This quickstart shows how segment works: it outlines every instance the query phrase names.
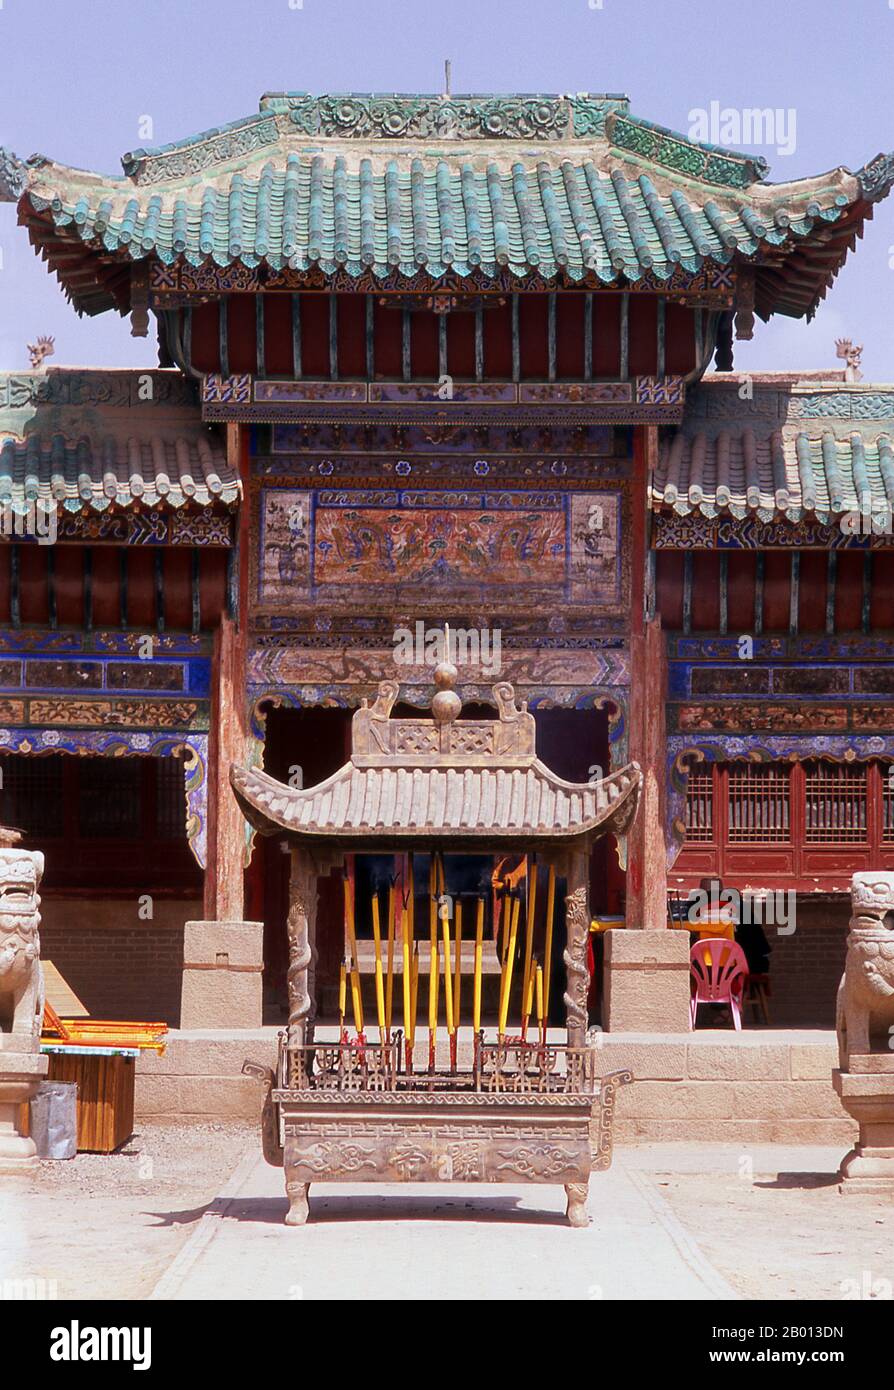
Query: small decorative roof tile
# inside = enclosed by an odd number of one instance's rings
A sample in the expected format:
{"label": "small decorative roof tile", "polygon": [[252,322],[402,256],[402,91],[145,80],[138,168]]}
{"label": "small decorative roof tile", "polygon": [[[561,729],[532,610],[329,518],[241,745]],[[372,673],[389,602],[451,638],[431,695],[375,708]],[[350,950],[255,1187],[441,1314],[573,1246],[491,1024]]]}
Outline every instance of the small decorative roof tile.
{"label": "small decorative roof tile", "polygon": [[890,521],[894,505],[894,390],[843,381],[843,372],[836,381],[785,377],[776,382],[766,373],[747,402],[739,397],[740,382],[719,375],[707,378],[691,395],[685,424],[663,440],[650,494],[655,510],[670,509],[682,515],[695,511],[709,517],[726,514],[739,520],[755,514],[761,521],[781,517],[794,523],[807,516],[826,524],[854,512]]}
{"label": "small decorative roof tile", "polygon": [[0,373],[0,505],[24,514],[34,503],[53,502],[68,511],[125,509],[138,503],[142,508],[222,505],[234,507],[242,490],[215,435],[201,422],[193,386],[176,371],[93,371],[62,368],[28,373]]}

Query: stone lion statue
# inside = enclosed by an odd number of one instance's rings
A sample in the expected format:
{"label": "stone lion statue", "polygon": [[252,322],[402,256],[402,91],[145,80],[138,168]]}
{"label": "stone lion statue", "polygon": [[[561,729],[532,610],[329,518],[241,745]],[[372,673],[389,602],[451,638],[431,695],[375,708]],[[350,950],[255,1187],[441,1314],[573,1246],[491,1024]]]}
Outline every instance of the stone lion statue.
{"label": "stone lion statue", "polygon": [[838,992],[837,1023],[840,1069],[847,1072],[850,1055],[886,1051],[894,1045],[894,872],[870,871],[854,874],[852,881],[852,912],[845,969]]}
{"label": "stone lion statue", "polygon": [[40,898],[37,892],[44,869],[44,854],[0,845],[0,1049],[4,1044],[3,1035],[13,1035],[5,1045],[25,1051],[39,1051],[44,1010],[44,981],[39,955]]}

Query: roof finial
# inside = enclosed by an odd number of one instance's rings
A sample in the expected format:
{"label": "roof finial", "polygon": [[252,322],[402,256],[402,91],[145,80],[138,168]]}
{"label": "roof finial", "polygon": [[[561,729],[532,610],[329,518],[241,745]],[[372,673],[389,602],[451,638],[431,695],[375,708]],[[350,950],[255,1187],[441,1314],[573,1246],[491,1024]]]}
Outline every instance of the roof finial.
{"label": "roof finial", "polygon": [[54,354],[55,350],[54,344],[56,340],[51,336],[39,336],[35,344],[27,344],[27,350],[30,356],[30,365],[32,370],[42,370],[46,358]]}
{"label": "roof finial", "polygon": [[845,382],[856,382],[862,380],[862,373],[860,369],[863,345],[856,345],[849,339],[838,339],[836,343],[836,356],[846,362],[845,375]]}
{"label": "roof finial", "polygon": [[444,67],[445,69],[445,86],[444,97],[448,99],[451,95],[451,59],[445,59]]}

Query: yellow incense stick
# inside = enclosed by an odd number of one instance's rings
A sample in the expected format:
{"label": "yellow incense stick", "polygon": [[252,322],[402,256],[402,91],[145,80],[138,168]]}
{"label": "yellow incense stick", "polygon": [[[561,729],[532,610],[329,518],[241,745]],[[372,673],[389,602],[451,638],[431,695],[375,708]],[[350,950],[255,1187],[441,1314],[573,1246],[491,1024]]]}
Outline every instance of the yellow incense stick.
{"label": "yellow incense stick", "polygon": [[550,864],[548,875],[545,942],[544,947],[543,982],[544,1004],[544,1017],[548,1019],[549,1011],[552,953],[553,924],[555,897],[555,866]]}
{"label": "yellow incense stick", "polygon": [[451,959],[449,919],[445,913],[442,919],[442,933],[444,956],[444,971],[445,1005],[448,1033],[452,1035],[456,1026],[454,1015],[453,985]]}
{"label": "yellow incense stick", "polygon": [[395,915],[396,909],[394,884],[390,884],[388,894],[388,923],[386,977],[385,1018],[386,1032],[390,1035],[392,1023],[395,929]]}
{"label": "yellow incense stick", "polygon": [[411,1031],[409,1040],[411,1048],[415,1040],[415,1035],[418,999],[418,987],[419,965],[418,943],[414,943],[412,966],[411,991]]}
{"label": "yellow incense stick", "polygon": [[535,978],[536,980],[536,1009],[538,1024],[542,1026],[544,1018],[543,972],[539,962],[536,966]]}
{"label": "yellow incense stick", "polygon": [[533,939],[536,905],[537,871],[536,860],[528,858],[526,867],[527,901],[524,966],[523,977],[523,999],[527,1000],[532,971],[532,964]]}
{"label": "yellow incense stick", "polygon": [[430,858],[429,887],[430,927],[429,1007],[429,1029],[433,1032],[437,1026],[437,1007],[439,960],[438,955],[437,914],[437,888],[438,878],[436,857],[433,852]]}
{"label": "yellow incense stick", "polygon": [[340,1034],[343,1033],[346,1003],[346,964],[344,960],[340,964],[339,981],[339,1024]]}
{"label": "yellow incense stick", "polygon": [[377,1020],[380,1036],[380,1042],[384,1040],[385,1026],[385,1004],[382,961],[379,904],[378,892],[374,892],[372,899],[372,918],[375,958],[375,983]]}
{"label": "yellow incense stick", "polygon": [[504,887],[503,891],[504,895],[503,900],[503,918],[501,952],[501,967],[505,966],[506,955],[510,930],[511,912],[511,900],[508,888]]}
{"label": "yellow incense stick", "polygon": [[479,897],[477,905],[476,930],[474,954],[473,993],[473,1031],[477,1034],[480,1029],[481,1019],[482,967],[483,930],[484,924],[484,897]]}
{"label": "yellow incense stick", "polygon": [[524,1020],[526,1025],[532,1011],[534,1002],[535,973],[532,969],[527,988],[524,992]]}
{"label": "yellow incense stick", "polygon": [[508,949],[502,973],[498,1030],[500,1036],[504,1035],[506,1025],[512,981],[514,958],[516,947],[518,922],[520,910],[520,899],[516,899],[513,905]]}
{"label": "yellow incense stick", "polygon": [[455,910],[455,945],[456,953],[453,998],[454,1020],[454,1029],[458,1028],[460,1019],[461,973],[462,939],[462,905],[461,900],[457,899]]}
{"label": "yellow incense stick", "polygon": [[402,961],[403,1015],[405,1033],[408,1043],[412,1044],[412,992],[410,963],[411,959],[407,912],[403,909],[401,917]]}
{"label": "yellow incense stick", "polygon": [[345,877],[345,901],[346,923],[351,964],[351,988],[355,1027],[358,1034],[363,1033],[363,1014],[355,931],[353,885],[351,877]]}

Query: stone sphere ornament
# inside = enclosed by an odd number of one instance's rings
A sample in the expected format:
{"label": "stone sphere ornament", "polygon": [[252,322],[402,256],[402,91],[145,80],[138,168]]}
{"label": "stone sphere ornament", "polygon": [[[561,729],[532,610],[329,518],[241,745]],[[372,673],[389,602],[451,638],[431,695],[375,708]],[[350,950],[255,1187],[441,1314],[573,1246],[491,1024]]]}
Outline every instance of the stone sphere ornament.
{"label": "stone sphere ornament", "polygon": [[437,690],[432,701],[432,715],[435,722],[441,724],[453,722],[461,714],[462,703],[454,688],[459,672],[454,664],[445,660],[438,664],[434,672],[434,680]]}

